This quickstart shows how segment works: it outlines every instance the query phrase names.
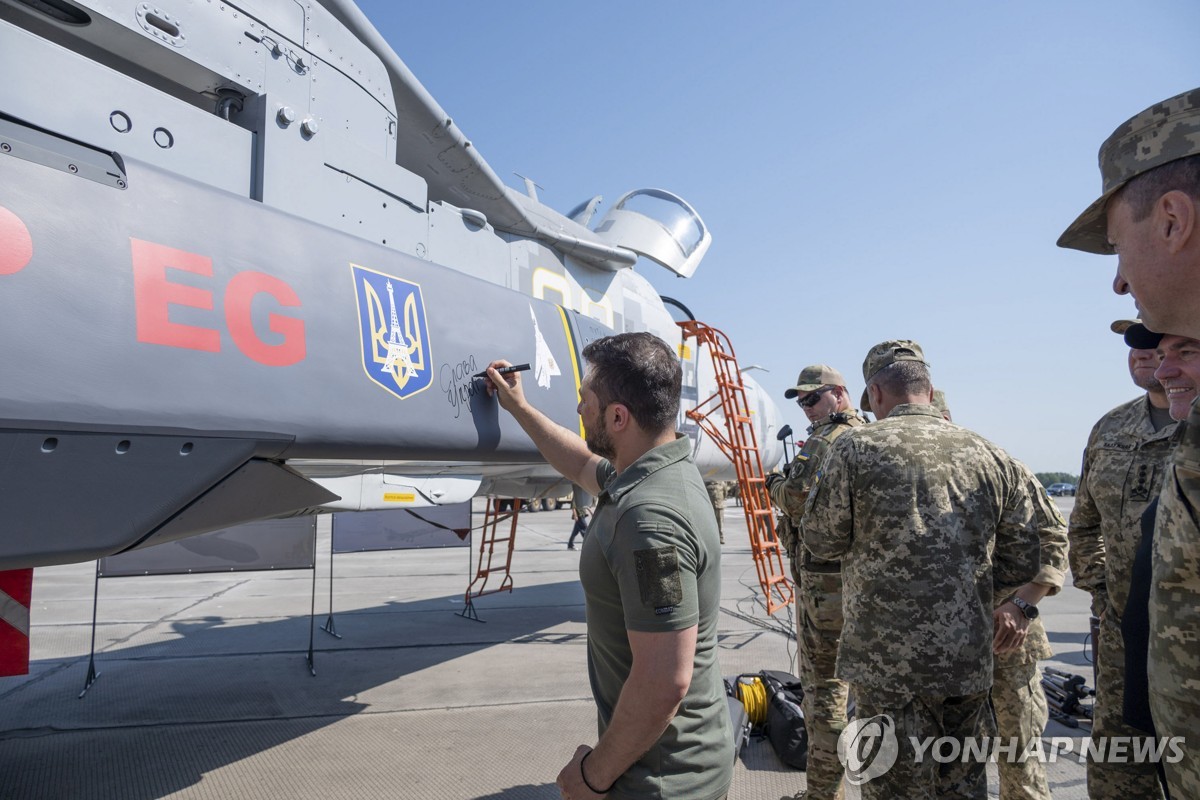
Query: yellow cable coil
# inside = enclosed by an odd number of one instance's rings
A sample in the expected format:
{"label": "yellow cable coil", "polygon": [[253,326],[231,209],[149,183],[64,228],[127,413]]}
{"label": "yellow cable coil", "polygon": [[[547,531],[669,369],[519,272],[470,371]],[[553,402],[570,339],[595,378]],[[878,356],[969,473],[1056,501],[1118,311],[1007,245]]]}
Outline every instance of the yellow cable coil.
{"label": "yellow cable coil", "polygon": [[737,696],[744,706],[750,723],[755,726],[760,726],[765,723],[767,711],[768,697],[766,688],[761,678],[754,676],[739,676],[736,686]]}

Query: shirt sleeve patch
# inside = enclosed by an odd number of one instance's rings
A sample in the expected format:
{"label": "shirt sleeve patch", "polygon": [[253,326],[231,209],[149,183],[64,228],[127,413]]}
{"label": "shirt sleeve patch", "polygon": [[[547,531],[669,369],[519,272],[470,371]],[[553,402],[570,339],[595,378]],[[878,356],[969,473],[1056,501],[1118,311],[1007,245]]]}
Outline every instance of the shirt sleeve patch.
{"label": "shirt sleeve patch", "polygon": [[678,553],[675,547],[667,546],[634,551],[636,570],[641,600],[644,606],[655,608],[656,615],[670,614],[683,600],[683,592]]}

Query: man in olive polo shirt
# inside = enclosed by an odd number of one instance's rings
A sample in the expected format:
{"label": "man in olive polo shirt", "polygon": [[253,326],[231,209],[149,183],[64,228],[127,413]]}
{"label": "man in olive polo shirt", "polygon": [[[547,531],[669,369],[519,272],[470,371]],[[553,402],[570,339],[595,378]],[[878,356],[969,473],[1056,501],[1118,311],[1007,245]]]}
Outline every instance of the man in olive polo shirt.
{"label": "man in olive polo shirt", "polygon": [[589,679],[598,706],[600,739],[594,748],[581,744],[556,781],[567,800],[667,798],[718,800],[727,796],[733,768],[731,728],[716,651],[720,593],[720,548],[716,523],[702,478],[691,459],[691,442],[675,433],[681,384],[679,359],[667,344],[649,333],[628,333],[599,339],[582,350],[589,367],[581,385],[579,411],[586,430],[586,441],[560,426],[529,404],[524,396],[519,372],[499,374],[506,361],[495,361],[488,367],[488,391],[512,414],[553,467],[599,500],[579,560],[586,605]]}

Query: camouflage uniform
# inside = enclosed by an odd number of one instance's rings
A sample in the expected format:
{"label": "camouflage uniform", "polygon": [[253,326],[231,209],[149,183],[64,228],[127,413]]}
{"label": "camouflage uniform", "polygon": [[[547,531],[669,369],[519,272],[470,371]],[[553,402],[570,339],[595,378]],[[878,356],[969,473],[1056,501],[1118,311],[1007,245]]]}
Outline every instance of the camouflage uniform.
{"label": "camouflage uniform", "polygon": [[[809,754],[806,775],[806,799],[843,798],[842,780],[844,770],[837,756],[837,741],[847,722],[847,685],[835,677],[838,643],[843,625],[841,563],[816,558],[803,547],[799,535],[793,533],[787,545],[797,589],[797,633],[799,645],[799,675],[804,692],[802,705],[809,735]],[[808,437],[784,479],[773,483],[770,492],[772,500],[795,533],[819,466],[835,440],[845,432],[865,423],[857,411],[852,410],[830,414],[812,424]]]}
{"label": "camouflage uniform", "polygon": [[[1123,721],[1125,648],[1120,626],[1128,596],[1134,555],[1141,533],[1140,516],[1160,490],[1176,424],[1167,425],[1156,433],[1151,423],[1148,398],[1144,395],[1111,410],[1097,422],[1089,436],[1075,506],[1069,519],[1070,560],[1075,586],[1091,593],[1093,614],[1101,618],[1100,640],[1097,644],[1096,685],[1092,731],[1093,738],[1144,735]],[[1087,772],[1089,795],[1093,800],[1161,797],[1156,768],[1152,763],[1088,761]]]}
{"label": "camouflage uniform", "polygon": [[[993,656],[994,663],[993,684],[990,697],[996,725],[996,734],[1002,743],[1014,743],[1013,752],[1027,752],[1031,742],[1041,737],[1049,718],[1049,709],[1037,669],[1037,661],[1053,655],[1042,619],[1039,615],[1029,622],[1022,646],[1016,651]],[[1040,543],[1040,571],[1032,582],[1049,588],[1048,597],[1058,593],[1064,582],[1067,563],[1067,524],[1036,478],[1019,460],[1016,465],[1023,476],[1035,505]],[[1004,800],[1020,797],[1032,800],[1051,800],[1044,765],[1039,759],[1030,758],[1021,763],[1010,758],[999,758],[1000,797]],[[994,605],[997,609],[1008,601],[1022,586],[997,588]],[[950,413],[944,392],[935,389],[932,404],[950,421]]]}
{"label": "camouflage uniform", "polygon": [[705,482],[705,486],[712,504],[719,534],[719,540],[721,544],[725,544],[725,539],[723,529],[723,521],[724,507],[728,493],[727,486],[724,482],[716,481]]}
{"label": "camouflage uniform", "polygon": [[[777,535],[784,553],[788,554],[788,560],[793,582],[798,587],[801,582],[801,576],[798,562],[793,555],[799,543],[797,529],[790,516],[786,513],[781,512],[775,519]],[[799,456],[784,469],[784,476],[791,475],[793,470],[798,468],[800,463]]]}
{"label": "camouflage uniform", "polygon": [[[1197,527],[1197,506],[1200,502],[1200,420],[1194,403],[1162,487],[1153,543],[1150,605],[1150,649],[1148,663],[1150,698],[1157,734],[1161,737],[1185,736],[1185,759],[1181,763],[1164,765],[1172,797],[1200,798],[1200,710],[1194,700],[1200,684],[1200,531]],[[1116,251],[1108,236],[1107,204],[1131,179],[1183,158],[1200,156],[1200,89],[1194,89],[1152,105],[1120,125],[1100,147],[1099,158],[1103,193],[1059,236],[1058,245],[1105,255]],[[1181,309],[1162,297],[1148,303],[1145,296],[1139,298],[1143,317],[1152,330],[1160,322],[1174,334],[1195,337],[1200,335],[1196,322],[1200,315],[1189,297]],[[1189,275],[1194,265],[1171,263],[1171,272]]]}
{"label": "camouflage uniform", "polygon": [[[1017,651],[993,656],[994,667],[991,697],[998,735],[1002,742],[1016,741],[1015,753],[1026,752],[1031,742],[1041,737],[1049,718],[1047,702],[1040,683],[1037,661],[1054,655],[1041,616],[1030,621],[1023,645]],[[1050,595],[1056,594],[1064,584],[1068,546],[1067,524],[1036,478],[1023,463],[1016,461],[1016,466],[1034,503],[1040,546],[1040,570],[1032,582],[1051,587]],[[1000,799],[1026,798],[1033,800],[1050,800],[1051,796],[1043,763],[1037,758],[1027,758],[1023,764],[1007,758],[999,758]],[[994,606],[1001,606],[1021,585],[997,588]]]}
{"label": "camouflage uniform", "polygon": [[973,759],[940,765],[928,758],[917,764],[909,737],[946,736],[961,739],[979,734],[992,681],[993,587],[1020,585],[1036,577],[1039,567],[1039,544],[1034,502],[1012,459],[992,442],[944,420],[933,405],[907,404],[895,407],[887,418],[860,428],[836,440],[807,504],[801,528],[805,546],[822,559],[842,558],[845,621],[837,662],[837,675],[851,684],[860,715],[888,714],[895,722],[900,755],[889,772],[862,785],[863,798],[986,797],[985,765]]}
{"label": "camouflage uniform", "polygon": [[1151,708],[1158,736],[1184,737],[1182,762],[1164,764],[1172,798],[1200,798],[1200,686],[1200,527],[1196,524],[1200,516],[1200,406],[1194,401],[1163,485],[1154,534],[1150,607],[1150,646],[1148,664]]}

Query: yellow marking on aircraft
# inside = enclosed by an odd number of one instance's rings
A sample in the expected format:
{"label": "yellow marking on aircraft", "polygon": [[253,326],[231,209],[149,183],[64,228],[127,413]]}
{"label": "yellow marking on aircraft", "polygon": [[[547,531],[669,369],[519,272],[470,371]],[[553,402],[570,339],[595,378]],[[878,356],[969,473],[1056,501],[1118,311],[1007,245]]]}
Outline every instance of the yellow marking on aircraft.
{"label": "yellow marking on aircraft", "polygon": [[566,275],[542,267],[538,267],[533,270],[532,281],[532,295],[537,299],[556,301],[545,296],[547,292],[553,292],[562,300],[559,304],[593,319],[597,319],[611,328],[614,324],[614,313],[611,301],[607,296],[601,295],[598,301],[588,296],[588,290],[580,286],[578,299]]}
{"label": "yellow marking on aircraft", "polygon": [[561,305],[572,306],[570,287],[565,276],[541,267],[534,269],[532,279],[532,295],[538,299],[546,299],[545,294],[547,290],[557,293],[561,299]]}
{"label": "yellow marking on aircraft", "polygon": [[581,288],[582,296],[582,306],[581,310],[585,315],[604,322],[610,328],[614,326],[614,314],[610,299],[606,296],[601,296],[599,301],[592,300],[588,295],[588,289]]}
{"label": "yellow marking on aircraft", "polygon": [[[570,355],[577,396],[581,386],[581,373],[573,339],[565,310],[562,306],[558,306]],[[581,438],[586,438],[582,417],[579,417],[579,431]]]}

